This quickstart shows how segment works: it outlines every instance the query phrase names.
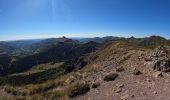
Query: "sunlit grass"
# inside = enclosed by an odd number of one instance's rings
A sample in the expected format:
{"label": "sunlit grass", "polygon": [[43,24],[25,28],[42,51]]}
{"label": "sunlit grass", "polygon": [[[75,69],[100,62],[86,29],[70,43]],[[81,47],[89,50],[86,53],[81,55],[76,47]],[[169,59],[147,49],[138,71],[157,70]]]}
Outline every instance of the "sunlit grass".
{"label": "sunlit grass", "polygon": [[40,72],[47,71],[45,70],[56,68],[63,65],[64,63],[65,62],[61,62],[53,64],[49,63],[43,64],[33,66],[31,69],[25,72],[20,73],[16,73],[9,76],[25,75],[28,75]]}

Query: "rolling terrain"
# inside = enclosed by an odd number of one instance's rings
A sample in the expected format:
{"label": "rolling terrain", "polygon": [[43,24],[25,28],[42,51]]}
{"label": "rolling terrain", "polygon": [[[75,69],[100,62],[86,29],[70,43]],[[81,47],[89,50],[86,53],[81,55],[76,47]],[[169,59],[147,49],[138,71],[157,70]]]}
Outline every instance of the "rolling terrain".
{"label": "rolling terrain", "polygon": [[23,46],[29,51],[30,49],[32,53],[23,56],[24,53],[21,53],[13,55],[11,52],[21,49],[19,47],[17,48],[7,50],[3,49],[1,50],[7,51],[0,54],[0,88],[1,94],[0,98],[3,100],[62,100],[104,100],[102,99],[111,100],[169,100],[170,96],[169,97],[170,67],[170,41],[162,37],[158,36],[150,36],[152,37],[140,38],[114,38],[108,37],[96,42],[96,38],[86,40],[86,42],[75,40],[69,39],[65,37],[61,38],[54,38],[42,40],[38,42]]}

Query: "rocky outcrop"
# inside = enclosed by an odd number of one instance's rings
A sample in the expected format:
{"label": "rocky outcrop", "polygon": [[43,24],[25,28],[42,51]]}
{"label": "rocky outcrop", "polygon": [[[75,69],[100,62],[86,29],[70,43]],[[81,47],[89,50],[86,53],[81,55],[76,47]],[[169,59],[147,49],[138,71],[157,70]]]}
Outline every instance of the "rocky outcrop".
{"label": "rocky outcrop", "polygon": [[146,60],[150,66],[152,66],[153,69],[157,71],[168,72],[170,71],[170,59],[168,58],[167,49],[163,46],[161,46],[157,48],[153,51],[155,52],[152,52],[148,59]]}

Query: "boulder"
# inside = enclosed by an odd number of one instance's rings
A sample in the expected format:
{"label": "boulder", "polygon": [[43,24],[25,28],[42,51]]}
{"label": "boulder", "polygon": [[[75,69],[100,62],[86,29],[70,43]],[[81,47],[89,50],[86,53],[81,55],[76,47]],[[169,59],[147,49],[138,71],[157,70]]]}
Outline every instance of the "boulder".
{"label": "boulder", "polygon": [[92,88],[98,88],[100,85],[100,83],[98,82],[93,82],[92,84]]}
{"label": "boulder", "polygon": [[109,74],[104,77],[104,81],[114,81],[118,76],[118,74],[116,73],[111,73]]}
{"label": "boulder", "polygon": [[116,72],[123,72],[125,69],[122,67],[118,67],[116,70]]}

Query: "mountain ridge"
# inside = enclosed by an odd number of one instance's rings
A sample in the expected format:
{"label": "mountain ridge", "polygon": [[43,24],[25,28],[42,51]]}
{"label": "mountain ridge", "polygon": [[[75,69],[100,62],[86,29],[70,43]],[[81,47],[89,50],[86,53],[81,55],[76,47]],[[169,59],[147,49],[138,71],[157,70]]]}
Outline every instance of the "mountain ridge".
{"label": "mountain ridge", "polygon": [[[61,38],[58,40],[54,38],[45,40],[45,42],[35,43],[34,45],[38,45],[37,51],[29,55],[13,59],[10,58],[12,55],[7,55],[10,59],[6,59],[9,61],[11,60],[13,61],[8,68],[1,66],[1,71],[0,84],[2,93],[14,98],[33,99],[33,98],[37,99],[48,99],[71,100],[80,100],[84,99],[101,100],[105,99],[109,100],[116,99],[114,100],[125,99],[129,100],[134,99],[140,99],[161,100],[156,98],[161,97],[168,97],[166,93],[170,93],[168,89],[169,85],[169,79],[170,59],[169,61],[170,53],[170,41],[162,37],[158,36],[150,36],[152,37],[140,38],[115,38],[111,40],[109,39],[100,43],[94,41],[84,42],[78,42],[80,41],[65,38]],[[150,98],[154,96],[155,98]],[[2,55],[3,58],[3,52]]]}

